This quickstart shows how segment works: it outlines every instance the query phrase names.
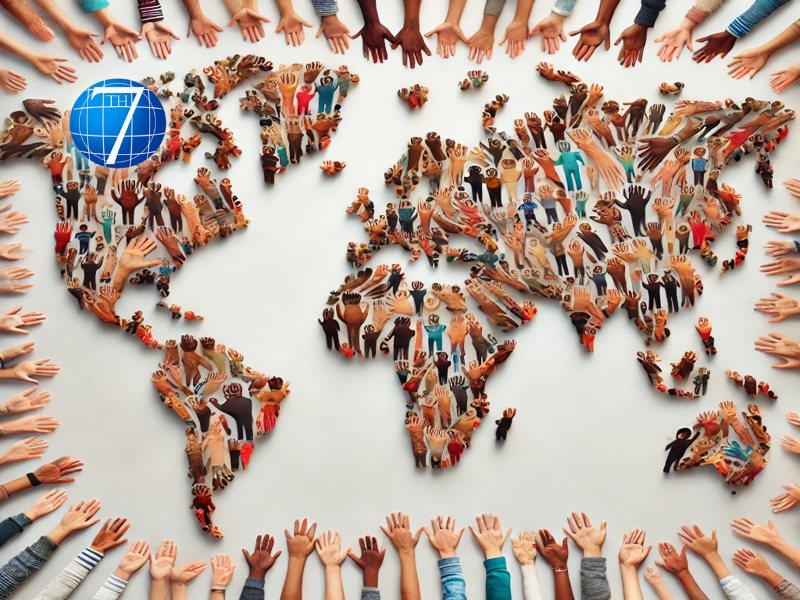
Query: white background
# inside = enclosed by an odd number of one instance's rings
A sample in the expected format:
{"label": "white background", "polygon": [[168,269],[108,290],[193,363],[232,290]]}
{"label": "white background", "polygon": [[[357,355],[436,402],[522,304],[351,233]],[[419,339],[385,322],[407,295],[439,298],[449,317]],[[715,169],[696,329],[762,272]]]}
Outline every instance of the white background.
{"label": "white background", "polygon": [[[40,165],[19,161],[0,167],[1,178],[19,177],[25,188],[12,202],[32,219],[13,240],[26,243],[23,265],[36,270],[35,288],[18,300],[29,310],[43,310],[49,319],[29,336],[38,342],[34,358],[51,357],[63,367],[60,376],[43,384],[55,397],[47,411],[63,424],[51,437],[47,460],[66,454],[85,460],[86,469],[68,489],[71,499],[97,497],[103,502],[102,518],[124,516],[132,520],[129,539],[177,540],[180,560],[206,560],[212,552],[230,551],[238,567],[229,595],[236,598],[248,571],[239,551],[264,531],[279,536],[299,516],[342,531],[347,546],[366,533],[385,540],[377,528],[390,511],[410,512],[413,528],[436,514],[454,514],[464,527],[481,511],[494,511],[516,531],[547,526],[557,535],[571,509],[609,523],[605,550],[613,593],[621,595],[615,556],[624,531],[645,527],[649,543],[678,542],[676,531],[683,522],[718,530],[723,558],[743,545],[728,532],[730,519],[745,515],[763,523],[771,516],[768,498],[781,493],[780,484],[796,481],[799,457],[782,452],[777,442],[781,434],[797,434],[782,415],[796,409],[796,374],[771,369],[772,359],[752,350],[755,338],[772,330],[799,337],[797,322],[772,325],[751,307],[776,284],[758,272],[764,241],[777,237],[759,222],[766,210],[799,208],[779,182],[798,173],[799,133],[793,132],[773,158],[777,188],[768,192],[753,171],[753,157],[727,168],[720,180],[733,183],[743,195],[744,222],[752,223],[751,252],[743,267],[722,277],[698,262],[707,289],[696,307],[670,319],[671,338],[658,351],[666,368],[686,350],[703,351],[693,325],[701,314],[712,318],[719,355],[697,362],[713,370],[708,395],[695,403],[654,393],[635,359],[642,337],[622,315],[613,317],[597,338],[595,355],[585,354],[559,304],[540,301],[536,321],[517,333],[518,349],[489,385],[493,420],[508,405],[520,410],[505,444],[495,444],[492,424],[485,423],[459,467],[441,471],[415,470],[403,421],[404,399],[389,361],[349,362],[327,352],[317,321],[329,292],[349,271],[343,255],[347,241],[366,239],[357,221],[343,213],[359,186],[369,186],[379,212],[392,196],[382,179],[383,171],[401,155],[409,136],[433,131],[471,145],[479,141],[481,106],[498,92],[512,96],[498,122],[506,131],[524,111],[543,111],[564,88],[544,82],[533,69],[542,58],[605,86],[606,99],[662,101],[656,92],[660,81],[685,81],[684,99],[775,98],[767,84],[768,72],[798,60],[797,48],[779,53],[754,81],[732,81],[720,59],[698,67],[685,52],[678,63],[660,64],[651,32],[644,64],[625,71],[614,62],[615,52],[598,51],[589,64],[579,64],[569,55],[575,40],[554,57],[544,57],[534,42],[519,59],[510,60],[500,47],[484,67],[492,77],[484,89],[462,93],[455,85],[471,67],[465,45],[447,62],[434,55],[414,71],[402,68],[399,50],[383,65],[366,64],[358,40],[343,61],[312,35],[301,48],[289,48],[274,30],[278,17],[274,4],[262,0],[262,11],[274,20],[266,40],[257,45],[242,42],[237,29],[226,29],[216,49],[199,48],[193,38],[176,42],[169,62],[155,61],[145,43],[138,44],[140,59],[127,66],[107,44],[105,60],[97,66],[80,61],[61,38],[44,46],[3,14],[1,23],[13,36],[53,54],[67,56],[81,75],[78,84],[59,87],[14,60],[7,63],[29,77],[28,97],[52,98],[66,108],[87,85],[107,76],[145,77],[168,69],[180,76],[228,54],[254,52],[279,63],[320,60],[333,67],[344,61],[362,78],[344,104],[344,121],[324,157],[347,161],[348,168],[333,180],[321,174],[319,153],[279,176],[276,186],[265,189],[258,161],[259,131],[255,117],[238,111],[239,89],[226,98],[220,113],[245,151],[228,173],[252,223],[249,229],[202,250],[174,277],[170,299],[207,317],[201,325],[170,321],[166,313],[148,313],[160,340],[187,332],[212,336],[244,353],[247,364],[292,381],[292,395],[284,402],[277,430],[258,443],[248,472],[239,472],[232,487],[216,496],[216,521],[226,536],[221,542],[201,533],[191,511],[182,422],[160,403],[148,379],[160,356],[78,308],[60,280],[52,254],[54,214],[48,174]],[[714,409],[721,400],[734,399],[742,410],[749,399],[723,375],[727,367],[769,381],[781,400],[760,401],[773,442],[769,466],[749,488],[733,490],[709,468],[663,476],[664,445],[700,411]],[[73,536],[19,595],[32,598],[93,536],[93,532]],[[483,596],[482,554],[467,531],[460,548],[470,597]],[[424,539],[419,544],[418,563],[425,599],[441,594],[434,552]],[[740,51],[768,40],[798,16],[790,5],[736,46]],[[0,551],[3,562],[56,525],[56,515],[40,520]],[[192,173],[203,157],[197,151],[193,166],[169,165],[158,179],[193,194]],[[412,114],[395,91],[416,82],[430,87],[430,102]],[[152,289],[128,290],[117,308],[122,317],[158,301]],[[383,595],[398,599],[399,561],[390,549],[380,578]],[[79,594],[88,598],[114,568],[124,550],[117,549],[92,573]],[[445,263],[435,275],[421,263],[409,272],[427,281],[459,282],[466,272]],[[697,34],[721,31],[749,2],[729,2]],[[312,555],[304,581],[307,598],[322,597],[324,572]],[[723,597],[708,567],[690,556],[692,570],[709,597]],[[656,34],[678,23],[689,4],[674,0],[659,18]],[[612,23],[613,36],[633,21],[639,2],[623,0]],[[446,2],[424,1],[423,33],[443,21]],[[380,2],[381,19],[394,32],[402,27],[401,2]],[[178,2],[164,2],[166,19],[183,38],[188,20]],[[783,536],[800,546],[796,511],[775,517]],[[461,24],[468,36],[479,27],[483,2],[470,0]],[[2,517],[27,509],[39,494],[34,490],[4,502]],[[566,25],[576,29],[594,18],[594,3],[582,0]],[[267,578],[267,598],[279,595],[286,564],[284,555]],[[360,593],[360,571],[350,562],[342,569],[348,598]],[[362,21],[354,0],[342,0],[340,17],[355,32]],[[134,577],[126,596],[144,599],[150,579],[144,572]],[[120,21],[139,24],[134,1],[112,6]],[[65,0],[65,7],[78,23],[98,31],[98,23]],[[714,248],[721,259],[734,256],[735,243],[730,232]],[[190,586],[191,597],[204,598],[211,578],[208,571]],[[227,21],[224,7],[205,0],[203,10],[222,25]],[[552,594],[552,577],[545,561],[538,561],[546,598]],[[521,598],[521,578],[507,545],[514,594]],[[797,579],[792,566],[767,553],[775,569]],[[21,97],[2,96],[3,115],[20,107]],[[550,4],[543,0],[534,7],[531,27],[548,13]],[[733,568],[762,597],[772,593],[759,582]],[[21,475],[30,465],[4,466],[3,480]],[[578,550],[572,546],[572,584],[578,594]],[[509,1],[498,27],[498,40],[516,6]],[[788,106],[798,108],[798,86],[780,97]],[[317,24],[311,6],[297,0],[302,15]],[[379,261],[407,260],[392,250],[383,250]],[[3,397],[24,388],[5,382]],[[17,299],[3,298],[0,309],[12,307]],[[676,581],[666,576],[673,593],[681,593]],[[20,337],[4,336],[3,344],[19,343]]]}

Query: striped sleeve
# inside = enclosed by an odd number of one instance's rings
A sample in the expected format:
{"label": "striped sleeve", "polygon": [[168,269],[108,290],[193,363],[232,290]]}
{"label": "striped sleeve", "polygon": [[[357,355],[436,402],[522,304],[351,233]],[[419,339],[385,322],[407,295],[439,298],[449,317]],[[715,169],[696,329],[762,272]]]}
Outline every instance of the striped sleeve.
{"label": "striped sleeve", "polygon": [[124,591],[128,583],[127,581],[126,581],[111,574],[100,589],[94,595],[91,600],[116,600]]}
{"label": "striped sleeve", "polygon": [[138,0],[138,8],[142,25],[143,24],[153,22],[163,21],[164,19],[162,9],[159,0]]}
{"label": "striped sleeve", "polygon": [[103,557],[103,554],[91,548],[86,548],[69,564],[36,596],[34,600],[64,600],[70,596],[81,583],[92,569],[96,566]]}
{"label": "striped sleeve", "polygon": [[0,600],[5,600],[21,585],[44,565],[58,546],[46,536],[43,536],[32,545],[25,549],[0,568]]}
{"label": "striped sleeve", "polygon": [[338,4],[337,0],[311,0],[312,4],[317,15],[321,17],[334,15],[338,13]]}

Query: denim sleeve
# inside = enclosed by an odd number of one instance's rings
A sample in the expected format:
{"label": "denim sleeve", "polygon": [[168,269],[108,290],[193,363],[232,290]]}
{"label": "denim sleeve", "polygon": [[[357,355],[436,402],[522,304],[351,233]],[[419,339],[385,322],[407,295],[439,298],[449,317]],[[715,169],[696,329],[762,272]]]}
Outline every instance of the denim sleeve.
{"label": "denim sleeve", "polygon": [[464,579],[459,557],[453,557],[451,558],[443,558],[438,561],[442,583],[443,593],[443,600],[466,600],[466,584]]}
{"label": "denim sleeve", "polygon": [[553,13],[563,16],[569,16],[573,10],[576,0],[557,0],[553,8],[551,9]]}
{"label": "denim sleeve", "polygon": [[6,519],[0,523],[0,546],[2,546],[10,540],[14,536],[22,532],[25,527],[31,524],[31,520],[23,514],[22,513]]}
{"label": "denim sleeve", "polygon": [[338,13],[338,4],[337,0],[311,0],[312,4],[317,15],[321,17],[334,15]]}
{"label": "denim sleeve", "polygon": [[381,597],[379,588],[367,587],[362,587],[361,600],[381,600]]}

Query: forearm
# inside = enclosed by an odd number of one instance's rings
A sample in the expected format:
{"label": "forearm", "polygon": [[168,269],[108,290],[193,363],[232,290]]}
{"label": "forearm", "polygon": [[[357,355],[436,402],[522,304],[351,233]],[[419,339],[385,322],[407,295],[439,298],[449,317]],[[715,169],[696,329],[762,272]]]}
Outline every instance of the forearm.
{"label": "forearm", "polygon": [[6,598],[32,575],[43,566],[59,545],[47,536],[44,536],[13,558],[0,569],[0,600]]}
{"label": "forearm", "polygon": [[2,546],[12,538],[22,532],[24,528],[32,523],[34,519],[24,513],[19,514],[8,518],[1,522],[0,523],[0,546]]}
{"label": "forearm", "polygon": [[793,23],[779,34],[761,46],[759,48],[770,57],[774,52],[795,41],[800,37],[800,20]]}
{"label": "forearm", "polygon": [[513,20],[517,22],[521,22],[527,24],[534,4],[534,0],[518,0],[515,15]]}
{"label": "forearm", "polygon": [[783,538],[779,538],[776,542],[768,543],[768,545],[788,559],[798,568],[800,568],[800,551],[787,542]]}
{"label": "forearm", "polygon": [[534,563],[519,566],[522,574],[524,600],[542,600],[542,594],[541,587],[535,565]]}
{"label": "forearm", "polygon": [[33,476],[33,473],[20,477],[4,484],[0,485],[0,501],[8,497],[16,494],[26,489],[33,487],[33,483],[28,475]]}
{"label": "forearm", "polygon": [[241,0],[224,0],[225,5],[231,15],[235,14],[237,11],[244,7],[244,2]]}
{"label": "forearm", "polygon": [[191,20],[192,19],[197,18],[204,15],[199,0],[182,0],[184,6]]}
{"label": "forearm", "polygon": [[459,558],[455,557],[440,558],[438,564],[440,571],[443,593],[443,600],[466,600],[466,586]]}
{"label": "forearm", "polygon": [[506,566],[506,561],[504,557],[498,557],[485,560],[484,565],[486,569],[486,596],[487,600],[511,600],[510,575]]}
{"label": "forearm", "polygon": [[75,25],[58,5],[54,0],[35,0],[38,5],[43,9],[64,32],[69,32],[77,28]]}
{"label": "forearm", "polygon": [[166,600],[169,596],[169,579],[162,579],[160,580],[151,580],[149,600]]}
{"label": "forearm", "polygon": [[186,584],[182,582],[176,581],[170,581],[170,596],[171,600],[187,600]]}
{"label": "forearm", "polygon": [[610,24],[611,20],[620,0],[601,0],[597,15],[595,20],[606,24],[606,25]]}
{"label": "forearm", "polygon": [[275,0],[278,9],[281,16],[292,15],[295,11],[293,5],[292,0]]}
{"label": "forearm", "polygon": [[86,548],[69,564],[36,596],[34,600],[64,600],[70,596],[77,588],[90,572],[100,561],[103,557],[103,554],[91,548]]}
{"label": "forearm", "polygon": [[718,580],[720,580],[731,575],[730,571],[724,563],[717,551],[707,556],[702,557],[707,563],[714,573]]}
{"label": "forearm", "polygon": [[[486,16],[499,17],[503,9],[506,0],[486,0],[484,11],[484,23],[486,19]],[[491,30],[494,31],[494,25]],[[495,22],[496,25],[496,19]]]}
{"label": "forearm", "polygon": [[555,600],[574,600],[574,597],[568,570],[561,571],[554,571]]}
{"label": "forearm", "polygon": [[280,600],[302,600],[302,590],[303,576],[306,558],[290,557],[284,584],[281,594]]}
{"label": "forearm", "polygon": [[692,27],[703,22],[721,6],[725,0],[696,0],[694,5],[689,10],[686,14],[685,19],[693,23]]}
{"label": "forearm", "polygon": [[400,552],[400,588],[401,600],[421,600],[421,595],[416,563],[415,550]]}
{"label": "forearm", "polygon": [[723,591],[728,599],[729,600],[755,600],[755,597],[749,589],[737,578],[732,575],[729,575],[719,579],[719,581]]}
{"label": "forearm", "polygon": [[606,572],[606,563],[605,558],[599,557],[583,557],[581,560],[581,596],[582,600],[610,600],[611,594]]}
{"label": "forearm", "polygon": [[674,598],[664,582],[662,578],[656,583],[651,583],[651,584],[659,599],[660,600],[674,600]]}
{"label": "forearm", "polygon": [[696,582],[688,570],[682,572],[677,575],[677,578],[687,594],[690,600],[709,600]]}
{"label": "forearm", "polygon": [[642,0],[640,9],[635,18],[634,23],[644,27],[651,28],[655,25],[657,19],[660,13],[666,6],[666,0]]}
{"label": "forearm", "polygon": [[758,24],[769,16],[776,10],[788,2],[790,0],[755,0],[751,7],[730,23],[726,29],[729,33],[738,38],[744,37],[748,33]]}
{"label": "forearm", "polygon": [[800,600],[800,589],[794,584],[784,579],[774,586],[776,593],[786,600]]}
{"label": "forearm", "polygon": [[344,594],[343,585],[341,577],[341,570],[339,566],[333,567],[325,567],[325,600],[344,600]]}
{"label": "forearm", "polygon": [[223,590],[218,590],[212,589],[210,592],[209,600],[225,600],[225,591]]}
{"label": "forearm", "polygon": [[357,0],[365,23],[376,23],[380,22],[376,4],[376,0]]}
{"label": "forearm", "polygon": [[623,596],[624,600],[643,600],[642,592],[638,576],[638,570],[634,567],[630,565],[620,565],[623,590]]}
{"label": "forearm", "polygon": [[466,0],[450,0],[447,15],[445,19],[445,22],[458,25],[462,16],[464,8],[466,4]]}
{"label": "forearm", "polygon": [[[481,25],[479,31],[494,34],[499,17],[487,14],[484,14]],[[462,368],[463,371],[463,365]]]}
{"label": "forearm", "polygon": [[115,600],[121,596],[127,586],[129,575],[117,569],[114,574],[110,575],[97,592],[93,596],[91,600]]}
{"label": "forearm", "polygon": [[239,600],[264,600],[264,579],[248,577],[243,587]]}
{"label": "forearm", "polygon": [[419,24],[421,0],[404,0],[404,18],[405,24]]}

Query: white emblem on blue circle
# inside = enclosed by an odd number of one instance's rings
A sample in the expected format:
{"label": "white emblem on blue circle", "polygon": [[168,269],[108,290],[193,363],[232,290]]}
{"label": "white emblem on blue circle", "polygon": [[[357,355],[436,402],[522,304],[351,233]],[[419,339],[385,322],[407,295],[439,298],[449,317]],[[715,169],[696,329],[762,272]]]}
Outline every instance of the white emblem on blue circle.
{"label": "white emblem on blue circle", "polygon": [[126,168],[139,164],[155,154],[163,142],[167,126],[166,113],[157,95],[138,82],[127,79],[107,79],[94,84],[82,92],[74,103],[70,116],[70,131],[75,145],[82,155],[94,163],[113,168]]}

